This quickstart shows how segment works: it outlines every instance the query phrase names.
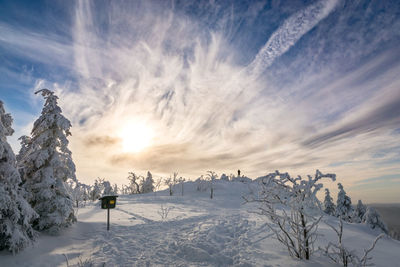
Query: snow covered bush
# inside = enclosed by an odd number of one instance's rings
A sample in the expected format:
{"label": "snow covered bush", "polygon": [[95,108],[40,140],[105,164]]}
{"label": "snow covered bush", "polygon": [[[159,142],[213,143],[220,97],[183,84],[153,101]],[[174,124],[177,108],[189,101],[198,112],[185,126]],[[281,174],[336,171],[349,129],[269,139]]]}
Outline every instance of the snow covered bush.
{"label": "snow covered bush", "polygon": [[141,181],[141,193],[146,193],[153,192],[154,190],[154,181],[151,173],[148,170],[146,178]]}
{"label": "snow covered bush", "polygon": [[165,179],[164,181],[165,185],[167,185],[169,189],[169,195],[172,196],[174,192],[173,190],[175,185],[178,183],[178,177],[177,179],[178,173],[176,172],[174,172],[173,177],[173,179],[170,175],[170,177]]}
{"label": "snow covered bush", "polygon": [[120,191],[122,195],[125,195],[130,194],[130,187],[126,185],[122,185]]}
{"label": "snow covered bush", "polygon": [[363,204],[361,200],[358,200],[357,206],[352,215],[352,222],[359,223],[361,223],[364,216],[366,212],[367,207]]}
{"label": "snow covered bush", "polygon": [[219,178],[218,177],[218,176],[215,172],[211,171],[208,171],[207,174],[207,178],[210,184],[210,198],[213,199],[214,193],[214,185],[215,179]]}
{"label": "snow covered bush", "polygon": [[197,178],[195,182],[196,182],[197,186],[196,187],[197,191],[203,192],[207,190],[208,186],[208,184],[206,180],[204,178],[202,174],[201,176]]}
{"label": "snow covered bush", "polygon": [[313,251],[313,245],[317,236],[316,232],[318,224],[322,217],[321,212],[321,205],[316,196],[317,192],[323,187],[322,183],[317,183],[323,178],[328,178],[335,180],[335,174],[322,174],[318,169],[314,177],[308,175],[308,180],[304,179],[300,176],[293,178],[287,173],[281,173],[278,171],[269,174],[262,179],[260,183],[261,189],[257,196],[253,195],[245,199],[250,202],[257,202],[260,204],[258,213],[267,216],[271,222],[265,223],[275,235],[278,241],[285,245],[290,255],[297,258],[304,259],[309,259]]}
{"label": "snow covered bush", "polygon": [[158,178],[155,182],[155,185],[154,186],[155,192],[159,190],[163,181],[163,178],[162,177]]}
{"label": "snow covered bush", "polygon": [[329,224],[326,224],[334,230],[337,235],[338,239],[337,244],[329,242],[327,246],[323,249],[320,248],[326,256],[334,262],[342,265],[343,266],[349,266],[350,263],[356,266],[373,266],[367,262],[373,258],[367,256],[374,248],[378,240],[385,235],[379,235],[374,241],[369,249],[364,250],[364,254],[361,258],[357,256],[355,250],[351,250],[347,247],[344,246],[343,241],[343,222],[341,218],[339,218],[339,230]]}
{"label": "snow covered bush", "polygon": [[103,189],[104,187],[102,194],[103,196],[108,195],[112,195],[114,194],[113,189],[109,181],[104,180],[103,183]]}
{"label": "snow covered bush", "polygon": [[24,188],[29,192],[28,199],[35,211],[39,214],[39,218],[33,222],[33,226],[39,230],[46,230],[51,233],[57,233],[60,229],[68,226],[76,221],[73,208],[73,202],[65,186],[65,182],[69,179],[76,180],[75,173],[75,166],[71,157],[71,152],[68,148],[68,142],[67,138],[70,134],[71,122],[63,116],[61,109],[57,103],[58,97],[51,91],[47,89],[43,89],[35,93],[41,93],[45,100],[45,103],[40,117],[35,122],[31,134],[29,151],[24,155],[21,154],[19,165],[23,168],[24,184]]}
{"label": "snow covered bush", "polygon": [[229,177],[230,176],[228,176],[224,173],[223,173],[220,178],[221,180],[225,181],[229,181],[230,180]]}
{"label": "snow covered bush", "polygon": [[181,186],[181,194],[183,197],[184,193],[184,182],[187,180],[185,178],[181,177],[178,179],[178,182]]}
{"label": "snow covered bush", "polygon": [[90,195],[90,199],[93,201],[98,200],[102,195],[103,188],[102,181],[100,178],[98,179],[96,179],[94,185],[91,187],[89,195]]}
{"label": "snow covered bush", "polygon": [[118,195],[119,189],[117,184],[115,183],[114,183],[112,191],[112,194],[117,195]]}
{"label": "snow covered bush", "polygon": [[169,212],[172,208],[167,206],[165,206],[162,204],[161,204],[159,212],[158,210],[157,212],[160,216],[162,220],[166,220],[168,216]]}
{"label": "snow covered bush", "polygon": [[369,226],[370,228],[374,229],[378,229],[382,230],[385,234],[388,234],[388,229],[386,225],[381,218],[379,213],[372,207],[368,207],[363,217],[362,222]]}
{"label": "snow covered bush", "polygon": [[79,208],[79,207],[84,200],[85,194],[85,185],[82,184],[78,182],[70,180],[66,182],[66,187],[73,201],[75,208]]}
{"label": "snow covered bush", "polygon": [[31,244],[35,237],[35,233],[31,226],[31,221],[39,217],[24,198],[25,191],[20,186],[21,180],[20,175],[17,169],[15,156],[10,146],[7,141],[7,136],[11,136],[14,131],[11,127],[12,123],[12,119],[11,115],[5,112],[2,101],[0,101],[0,250],[6,249],[14,253]]}
{"label": "snow covered bush", "polygon": [[339,192],[338,193],[336,211],[336,216],[346,221],[351,222],[351,218],[353,213],[353,209],[350,197],[346,195],[346,193],[341,183],[338,183]]}
{"label": "snow covered bush", "polygon": [[329,215],[335,216],[336,208],[333,202],[332,202],[333,200],[331,196],[330,195],[329,189],[325,189],[324,209],[324,212]]}

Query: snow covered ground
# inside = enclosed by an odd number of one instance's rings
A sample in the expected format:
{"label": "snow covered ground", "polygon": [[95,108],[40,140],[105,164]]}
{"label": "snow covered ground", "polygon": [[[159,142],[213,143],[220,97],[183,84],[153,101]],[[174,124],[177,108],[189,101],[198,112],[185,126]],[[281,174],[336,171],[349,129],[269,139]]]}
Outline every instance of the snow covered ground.
{"label": "snow covered ground", "polygon": [[[265,225],[266,218],[248,211],[257,209],[254,204],[243,205],[242,195],[249,193],[249,185],[239,182],[229,182],[217,181],[214,199],[209,199],[209,191],[203,192],[196,191],[196,184],[192,182],[185,183],[184,196],[181,196],[180,186],[176,187],[174,196],[169,196],[167,191],[140,195],[119,196],[116,209],[111,210],[111,230],[106,232],[106,210],[100,209],[99,203],[90,204],[78,210],[78,222],[58,236],[52,236],[41,234],[34,246],[25,250],[14,256],[4,251],[0,253],[0,266],[61,266],[72,265],[86,261],[93,262],[95,266],[133,266],[335,266],[327,258],[316,252],[310,261],[301,261],[291,258],[288,254],[286,248],[279,243]],[[379,241],[371,255],[376,266],[400,266],[400,242],[386,237]],[[361,224],[345,224],[344,243],[353,248],[361,255],[364,248],[368,248],[378,233]],[[324,246],[329,241],[336,241],[336,235],[326,224],[321,223],[318,231],[322,234],[317,245]],[[161,206],[170,209],[167,218],[163,220],[160,215]],[[336,218],[326,216],[324,220],[336,225]]]}

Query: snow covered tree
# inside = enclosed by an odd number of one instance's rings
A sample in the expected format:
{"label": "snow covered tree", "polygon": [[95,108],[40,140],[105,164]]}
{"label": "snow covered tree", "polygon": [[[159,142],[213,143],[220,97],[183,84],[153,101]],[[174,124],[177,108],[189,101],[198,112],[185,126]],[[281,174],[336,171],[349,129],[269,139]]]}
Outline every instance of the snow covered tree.
{"label": "snow covered tree", "polygon": [[178,174],[177,172],[174,172],[173,177],[172,179],[171,176],[168,178],[164,180],[165,186],[166,184],[169,188],[169,195],[172,196],[174,192],[173,191],[174,186],[177,184],[178,180],[177,178]]}
{"label": "snow covered tree", "polygon": [[0,101],[0,250],[6,249],[14,253],[31,244],[35,237],[35,232],[32,228],[31,223],[34,219],[38,217],[37,213],[33,210],[24,197],[25,191],[20,186],[21,180],[20,175],[17,169],[15,156],[10,146],[7,141],[7,136],[11,136],[14,131],[11,127],[13,121],[11,115],[5,112],[2,101]]}
{"label": "snow covered tree", "polygon": [[355,210],[352,216],[352,222],[359,223],[361,223],[364,216],[366,212],[367,207],[363,204],[361,200],[358,200],[358,202]]}
{"label": "snow covered tree", "polygon": [[196,179],[197,187],[196,186],[197,191],[198,191],[202,192],[207,190],[208,184],[207,186],[207,181],[205,180],[203,175],[202,175]]}
{"label": "snow covered tree", "polygon": [[369,226],[369,227],[373,229],[377,229],[377,228],[381,230],[386,234],[388,234],[388,229],[386,225],[381,218],[380,214],[372,207],[368,207],[366,211],[362,220],[362,222]]}
{"label": "snow covered tree", "polygon": [[120,190],[121,192],[121,194],[125,195],[130,194],[131,191],[129,186],[125,185],[122,185]]}
{"label": "snow covered tree", "polygon": [[146,193],[153,192],[154,190],[154,181],[151,173],[148,170],[146,178],[142,180],[141,185],[141,191],[142,193]]}
{"label": "snow covered tree", "polygon": [[75,208],[79,208],[79,202],[80,204],[83,200],[84,193],[83,186],[78,182],[71,180],[70,180],[66,182],[66,186],[67,190],[68,191],[75,206]]}
{"label": "snow covered tree", "polygon": [[117,184],[115,183],[114,183],[113,187],[113,191],[112,189],[114,195],[118,195],[119,189]]}
{"label": "snow covered tree", "polygon": [[266,224],[276,236],[277,240],[286,246],[290,255],[302,259],[309,259],[313,251],[313,246],[317,236],[316,232],[319,222],[323,216],[321,213],[321,204],[316,195],[318,191],[322,188],[323,184],[318,182],[323,178],[328,178],[335,180],[335,174],[322,174],[318,169],[314,177],[308,175],[308,180],[304,179],[300,176],[293,178],[287,173],[281,173],[278,171],[269,174],[262,179],[260,183],[261,189],[259,194],[254,194],[248,198],[244,198],[249,202],[257,202],[260,204],[259,209],[259,214],[267,216],[271,222],[267,222]]}
{"label": "snow covered tree", "polygon": [[162,177],[161,177],[157,179],[155,183],[155,189],[154,191],[156,195],[156,192],[160,189],[163,179]]}
{"label": "snow covered tree", "polygon": [[96,178],[94,185],[91,187],[90,192],[90,198],[93,202],[94,201],[100,198],[102,193],[102,186]]}
{"label": "snow covered tree", "polygon": [[223,173],[220,178],[221,180],[225,181],[229,181],[229,176],[228,176],[224,173]]}
{"label": "snow covered tree", "polygon": [[345,192],[341,183],[338,183],[339,192],[338,193],[336,211],[336,216],[341,218],[346,221],[351,222],[351,218],[353,211],[353,209],[350,197],[346,195],[346,192]]}
{"label": "snow covered tree", "polygon": [[58,97],[51,91],[47,89],[42,89],[35,93],[41,93],[45,100],[45,103],[40,117],[35,122],[31,134],[30,152],[20,157],[20,163],[23,167],[24,182],[24,187],[29,193],[29,201],[35,211],[39,214],[39,218],[33,222],[33,226],[39,230],[45,230],[53,234],[57,233],[59,230],[70,225],[76,221],[73,208],[73,202],[65,186],[65,182],[69,179],[76,181],[75,172],[75,166],[71,157],[71,152],[68,148],[68,142],[67,138],[70,134],[71,122],[63,116],[61,109],[57,103]]}
{"label": "snow covered tree", "polygon": [[334,216],[335,214],[335,206],[333,202],[332,202],[333,200],[331,196],[330,195],[329,189],[325,189],[324,209],[324,212],[330,215]]}
{"label": "snow covered tree", "polygon": [[141,193],[140,188],[139,181],[140,183],[140,176],[137,176],[134,172],[130,172],[128,173],[129,175],[127,179],[128,179],[130,183],[129,186],[130,194],[137,194]]}
{"label": "snow covered tree", "polygon": [[211,171],[208,171],[207,176],[207,178],[210,183],[210,198],[213,199],[214,193],[214,185],[215,179],[219,178],[218,177],[218,176],[215,172]]}
{"label": "snow covered tree", "polygon": [[112,195],[113,193],[113,189],[109,181],[103,180],[102,184],[103,186],[103,190],[102,195]]}
{"label": "snow covered tree", "polygon": [[178,182],[181,186],[181,194],[183,197],[184,193],[184,182],[186,181],[185,178],[181,177],[178,179]]}
{"label": "snow covered tree", "polygon": [[19,170],[23,184],[25,182],[24,177],[25,177],[24,172],[24,167],[26,164],[27,163],[23,161],[26,156],[30,151],[32,147],[31,144],[32,142],[30,137],[25,135],[24,135],[19,138],[21,147],[19,152],[17,156],[16,156],[18,172]]}

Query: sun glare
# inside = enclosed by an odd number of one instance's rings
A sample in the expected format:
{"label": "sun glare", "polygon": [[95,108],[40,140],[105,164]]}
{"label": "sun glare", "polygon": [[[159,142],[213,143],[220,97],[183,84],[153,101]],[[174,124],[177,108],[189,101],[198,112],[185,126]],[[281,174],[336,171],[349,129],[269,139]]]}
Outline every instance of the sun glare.
{"label": "sun glare", "polygon": [[122,140],[122,148],[124,152],[131,152],[135,153],[141,151],[150,145],[153,137],[153,132],[149,126],[142,122],[138,122],[130,122],[125,124],[121,131],[119,135]]}

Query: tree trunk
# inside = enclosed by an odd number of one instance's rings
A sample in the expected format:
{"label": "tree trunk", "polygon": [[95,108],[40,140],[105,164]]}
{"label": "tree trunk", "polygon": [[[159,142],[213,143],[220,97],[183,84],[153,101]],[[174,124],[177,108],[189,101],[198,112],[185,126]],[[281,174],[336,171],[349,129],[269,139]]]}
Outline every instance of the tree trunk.
{"label": "tree trunk", "polygon": [[308,234],[306,226],[305,218],[303,214],[301,213],[300,212],[301,218],[301,222],[303,230],[303,237],[305,244],[304,243],[305,249],[305,257],[308,261],[310,257],[310,250],[309,245]]}

